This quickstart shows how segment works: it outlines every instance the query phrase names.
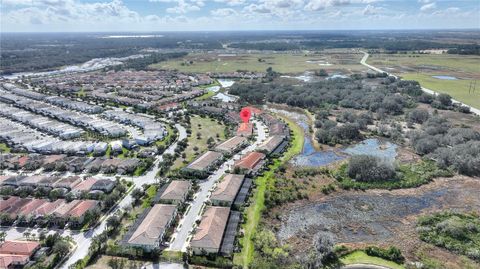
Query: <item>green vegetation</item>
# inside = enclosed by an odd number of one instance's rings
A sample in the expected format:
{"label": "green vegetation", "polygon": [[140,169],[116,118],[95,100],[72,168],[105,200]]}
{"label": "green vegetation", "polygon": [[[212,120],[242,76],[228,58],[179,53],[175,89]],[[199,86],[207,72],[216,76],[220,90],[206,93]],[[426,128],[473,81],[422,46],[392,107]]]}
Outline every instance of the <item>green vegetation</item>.
{"label": "green vegetation", "polygon": [[11,149],[4,143],[0,143],[0,153],[10,153],[11,151]]}
{"label": "green vegetation", "polygon": [[142,203],[142,207],[145,208],[147,208],[151,206],[153,199],[155,196],[157,192],[157,187],[156,185],[152,185],[148,187],[145,192],[146,196],[143,201]]}
{"label": "green vegetation", "polygon": [[188,139],[188,145],[185,150],[183,155],[177,158],[176,159],[171,169],[179,168],[188,163],[192,161],[199,155],[207,150],[209,145],[208,141],[211,138],[217,142],[225,140],[225,125],[224,125],[213,119],[196,115],[190,116],[191,135]]}
{"label": "green vegetation", "polygon": [[[404,54],[371,54],[367,63],[385,70],[388,68],[394,68],[391,72],[397,75],[401,76],[405,79],[418,81],[424,87],[442,93],[450,94],[453,98],[476,108],[480,108],[480,90],[478,84],[476,93],[469,93],[469,87],[471,82],[478,79],[478,73],[479,71],[478,64],[480,56],[470,55],[434,54],[424,54],[420,55]],[[457,77],[457,80],[445,80],[433,78],[436,75],[445,75]],[[417,72],[412,72],[413,68]]]}
{"label": "green vegetation", "polygon": [[469,214],[465,214],[449,212],[443,212],[420,217],[418,221],[418,229],[420,239],[424,241],[460,254],[465,255],[474,260],[480,261],[480,219],[478,214],[473,213]]}
{"label": "green vegetation", "polygon": [[157,147],[162,146],[166,147],[168,143],[172,140],[172,138],[175,134],[175,132],[173,128],[169,124],[165,124],[165,126],[167,130],[167,135],[161,140],[155,142],[155,144]]}
{"label": "green vegetation", "polygon": [[470,83],[474,82],[476,79],[467,79],[447,80],[434,78],[431,76],[436,74],[426,74],[408,73],[406,74],[402,74],[402,78],[409,80],[415,80],[419,82],[423,87],[433,90],[437,92],[444,93],[451,95],[454,99],[462,102],[475,108],[480,109],[480,85],[477,84],[475,92],[469,92]]}
{"label": "green vegetation", "polygon": [[356,250],[340,258],[340,262],[346,265],[353,264],[371,264],[376,265],[383,266],[394,269],[404,269],[405,267],[396,263],[392,261],[390,261],[377,257],[368,255],[365,251],[361,250]]}
{"label": "green vegetation", "polygon": [[191,54],[181,59],[174,59],[150,66],[151,68],[164,69],[174,69],[186,72],[197,72],[201,73],[212,72],[234,72],[239,70],[243,70],[259,72],[264,72],[267,68],[271,67],[278,72],[283,73],[300,73],[308,70],[327,69],[342,69],[355,71],[366,70],[363,66],[359,64],[362,54],[346,53],[302,54],[288,54],[279,53],[270,55],[258,54],[244,54],[224,57],[215,55],[203,54]]}
{"label": "green vegetation", "polygon": [[283,164],[302,151],[304,140],[304,136],[301,127],[296,124],[292,121],[285,118],[284,119],[288,124],[292,134],[289,148],[280,159],[274,160],[272,165],[269,166],[269,170],[259,177],[255,179],[256,188],[251,198],[253,202],[251,204],[245,211],[246,222],[243,226],[244,232],[244,236],[240,240],[240,244],[242,247],[242,251],[234,256],[234,264],[247,268],[252,261],[254,256],[254,249],[253,238],[260,222],[261,216],[265,207],[265,193],[268,185],[273,186],[274,184],[274,172]]}
{"label": "green vegetation", "polygon": [[413,164],[404,164],[397,167],[395,175],[393,178],[385,180],[373,180],[365,181],[355,180],[349,177],[348,172],[348,163],[343,164],[332,174],[338,181],[341,187],[345,189],[372,189],[376,188],[381,189],[387,189],[410,188],[419,186],[427,183],[436,177],[445,176],[452,176],[451,172],[447,170],[443,170],[438,167],[435,162],[426,160]]}
{"label": "green vegetation", "polygon": [[194,99],[200,101],[204,100],[209,99],[215,95],[217,93],[211,90],[208,90],[206,93]]}

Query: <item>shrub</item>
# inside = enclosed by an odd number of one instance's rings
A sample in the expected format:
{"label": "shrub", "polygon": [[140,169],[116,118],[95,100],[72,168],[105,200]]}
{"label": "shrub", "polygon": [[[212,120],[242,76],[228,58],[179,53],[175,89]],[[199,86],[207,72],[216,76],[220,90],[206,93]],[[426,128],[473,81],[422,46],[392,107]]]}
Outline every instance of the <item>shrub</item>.
{"label": "shrub", "polygon": [[375,246],[370,246],[365,249],[365,251],[369,256],[373,256],[392,261],[400,264],[404,262],[405,259],[398,248],[392,246],[387,249],[383,249]]}
{"label": "shrub", "polygon": [[364,182],[376,181],[395,180],[395,171],[393,166],[378,158],[373,156],[365,155],[356,155],[351,158],[349,163],[347,172],[349,177],[356,180]]}

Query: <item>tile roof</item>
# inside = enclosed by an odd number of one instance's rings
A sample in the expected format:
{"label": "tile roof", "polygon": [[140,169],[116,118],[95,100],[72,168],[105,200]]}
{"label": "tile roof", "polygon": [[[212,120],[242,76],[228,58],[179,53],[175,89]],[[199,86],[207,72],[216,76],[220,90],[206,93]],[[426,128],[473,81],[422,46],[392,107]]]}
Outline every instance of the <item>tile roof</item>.
{"label": "tile roof", "polygon": [[272,136],[271,136],[263,143],[258,147],[258,150],[265,150],[269,152],[271,152],[273,151],[283,142],[284,138],[283,136],[278,135],[274,135]]}
{"label": "tile roof", "polygon": [[77,218],[80,217],[90,210],[98,206],[99,202],[94,200],[81,200],[80,203],[79,203],[68,212],[68,216],[71,217]]}
{"label": "tile roof", "polygon": [[18,214],[22,216],[26,216],[32,213],[39,207],[48,202],[46,201],[48,200],[40,199],[33,199],[33,200],[21,208],[18,212]]}
{"label": "tile roof", "polygon": [[239,160],[235,162],[235,166],[238,167],[246,169],[254,169],[257,164],[266,157],[266,155],[262,153],[258,152],[250,152],[244,156]]}
{"label": "tile roof", "polygon": [[159,238],[165,231],[168,228],[167,225],[171,220],[173,218],[176,211],[176,205],[171,205],[157,204],[152,207],[147,215],[132,235],[128,240],[128,243],[132,244],[141,245],[155,245]]}
{"label": "tile roof", "polygon": [[191,182],[190,181],[180,180],[174,180],[170,182],[168,186],[162,194],[160,198],[162,200],[183,200],[183,199],[189,190],[191,186]]}
{"label": "tile roof", "polygon": [[20,255],[4,254],[0,254],[0,268],[4,269],[5,268],[9,268],[14,265],[19,264],[26,264],[29,260],[29,256],[25,255]]}
{"label": "tile roof", "polygon": [[216,150],[230,151],[234,149],[247,140],[245,137],[239,136],[235,136],[225,141],[216,147]]}
{"label": "tile roof", "polygon": [[206,153],[202,155],[190,164],[189,164],[187,168],[197,170],[204,170],[210,165],[217,160],[223,156],[222,154],[217,152],[211,151],[207,151]]}
{"label": "tile roof", "polygon": [[211,197],[211,200],[215,200],[233,202],[238,192],[242,185],[244,177],[244,175],[232,174],[227,174],[217,186]]}
{"label": "tile roof", "polygon": [[37,217],[40,216],[46,216],[51,214],[58,208],[64,205],[65,204],[65,200],[61,199],[59,199],[53,202],[47,202],[39,206],[33,212]]}
{"label": "tile roof", "polygon": [[230,212],[230,208],[224,207],[207,207],[205,212],[193,238],[190,245],[193,247],[202,248],[207,248],[220,249],[221,243]]}
{"label": "tile roof", "polygon": [[80,183],[73,187],[73,190],[80,191],[90,191],[92,187],[98,180],[99,179],[93,178],[88,178],[84,180],[80,182]]}
{"label": "tile roof", "polygon": [[237,136],[248,136],[252,135],[253,131],[253,123],[240,123],[239,128],[238,126],[237,133],[236,131]]}
{"label": "tile roof", "polygon": [[40,245],[40,243],[33,241],[22,241],[12,240],[10,241],[6,241],[2,244],[0,246],[0,254],[22,255],[24,255],[31,256],[34,252]]}

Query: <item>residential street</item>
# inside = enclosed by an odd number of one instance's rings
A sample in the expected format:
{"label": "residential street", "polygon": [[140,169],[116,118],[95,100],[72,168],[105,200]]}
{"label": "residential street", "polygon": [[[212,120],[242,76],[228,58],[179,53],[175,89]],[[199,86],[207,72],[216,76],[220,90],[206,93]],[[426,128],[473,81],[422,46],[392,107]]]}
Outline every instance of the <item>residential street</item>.
{"label": "residential street", "polygon": [[254,150],[266,138],[265,125],[259,121],[253,121],[256,125],[256,141],[224,163],[210,176],[204,181],[200,183],[200,190],[196,195],[194,200],[185,215],[179,223],[179,228],[177,228],[177,232],[173,235],[174,239],[168,250],[185,252],[190,240],[190,236],[194,228],[196,220],[201,218],[201,214],[203,210],[203,205],[208,199],[211,193],[211,191],[216,182],[225,174],[225,171],[230,169],[236,159],[239,159],[241,155]]}

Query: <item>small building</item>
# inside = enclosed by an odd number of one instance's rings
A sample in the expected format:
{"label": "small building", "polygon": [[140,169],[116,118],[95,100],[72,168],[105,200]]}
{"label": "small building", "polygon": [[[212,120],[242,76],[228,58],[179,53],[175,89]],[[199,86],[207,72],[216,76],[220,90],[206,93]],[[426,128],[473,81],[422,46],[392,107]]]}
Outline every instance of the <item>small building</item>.
{"label": "small building", "polygon": [[222,158],[223,156],[221,153],[212,151],[208,151],[202,155],[195,160],[186,167],[187,169],[197,171],[206,172],[212,170],[218,163]]}
{"label": "small building", "polygon": [[97,190],[101,191],[105,193],[109,193],[114,189],[116,185],[116,181],[105,179],[99,179],[92,185],[91,190]]}
{"label": "small building", "polygon": [[40,243],[33,241],[21,241],[13,240],[11,241],[6,241],[0,245],[0,268],[5,268],[6,269],[23,267],[29,262],[31,257],[40,249]]}
{"label": "small building", "polygon": [[218,206],[226,206],[230,207],[234,201],[237,194],[241,187],[245,176],[238,174],[228,174],[222,178],[220,182],[216,187],[210,198],[213,205]]}
{"label": "small building", "polygon": [[262,153],[258,152],[250,152],[245,155],[239,160],[234,163],[234,169],[239,169],[247,174],[254,175],[256,175],[258,172],[263,166],[265,162],[266,155]]}
{"label": "small building", "polygon": [[128,246],[135,247],[139,247],[149,251],[159,248],[162,241],[163,241],[167,231],[175,218],[177,210],[175,205],[156,204],[146,212],[143,218],[139,218],[135,224],[126,235],[123,243]]}
{"label": "small building", "polygon": [[236,132],[236,135],[239,136],[250,138],[253,134],[253,130],[254,128],[253,123],[240,123],[240,124]]}
{"label": "small building", "polygon": [[234,136],[215,147],[215,150],[226,154],[232,154],[238,151],[239,150],[248,143],[246,138],[242,136]]}
{"label": "small building", "polygon": [[[286,145],[286,143],[284,147],[283,144],[284,140],[285,140],[284,136],[278,135],[274,135],[269,137],[257,148],[257,150],[266,154],[270,154],[277,151],[281,152]],[[283,147],[281,150],[280,147]]]}
{"label": "small building", "polygon": [[81,200],[76,206],[72,208],[68,211],[67,215],[70,221],[77,224],[81,224],[84,223],[85,217],[85,216],[88,212],[92,212],[95,208],[99,208],[99,202],[95,200]]}
{"label": "small building", "polygon": [[190,190],[192,185],[190,181],[180,180],[172,180],[161,194],[159,197],[158,202],[163,203],[171,204],[175,204],[177,205],[182,203],[186,200],[189,190]]}
{"label": "small building", "polygon": [[210,253],[218,253],[220,249],[224,232],[229,216],[230,212],[230,208],[226,207],[222,207],[208,206],[206,210],[198,227],[195,232],[190,244],[192,250],[194,254],[198,255],[202,255]]}

